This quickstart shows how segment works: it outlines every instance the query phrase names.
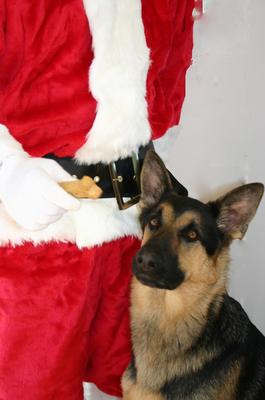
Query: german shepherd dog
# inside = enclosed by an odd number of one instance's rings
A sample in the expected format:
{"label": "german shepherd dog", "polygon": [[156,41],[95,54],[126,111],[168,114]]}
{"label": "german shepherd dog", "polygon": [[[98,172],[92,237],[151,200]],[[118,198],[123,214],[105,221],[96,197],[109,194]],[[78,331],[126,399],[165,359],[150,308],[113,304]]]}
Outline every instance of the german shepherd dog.
{"label": "german shepherd dog", "polygon": [[264,186],[259,183],[246,184],[235,189],[216,201],[206,204],[186,196],[180,195],[178,188],[173,188],[169,175],[163,163],[154,151],[149,151],[144,162],[141,177],[142,192],[140,221],[144,232],[142,246],[134,259],[133,268],[134,275],[132,288],[131,323],[133,350],[133,358],[122,379],[124,400],[265,400],[265,338],[251,322],[239,303],[227,294],[227,275],[229,259],[229,246],[233,239],[242,239],[263,195]]}

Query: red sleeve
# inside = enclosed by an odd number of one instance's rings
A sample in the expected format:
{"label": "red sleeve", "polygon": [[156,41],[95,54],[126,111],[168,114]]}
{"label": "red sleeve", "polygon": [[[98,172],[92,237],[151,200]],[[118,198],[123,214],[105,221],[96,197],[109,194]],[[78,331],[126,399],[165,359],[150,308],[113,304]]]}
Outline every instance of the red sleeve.
{"label": "red sleeve", "polygon": [[72,155],[82,143],[95,118],[96,103],[88,89],[88,74],[89,66],[93,57],[90,34],[86,16],[83,9],[82,1],[78,0],[67,1],[63,0],[30,1],[26,0],[0,0],[0,122],[8,126],[14,137],[23,144],[24,149],[33,156],[41,156],[49,152],[56,152],[60,155]]}
{"label": "red sleeve", "polygon": [[19,21],[19,16],[16,8],[14,2],[7,2],[4,0],[0,0],[0,122],[6,122],[5,103],[5,98],[8,92],[8,88],[14,80],[21,67],[23,56],[23,32],[22,25]]}
{"label": "red sleeve", "polygon": [[150,57],[151,63],[147,79],[147,94],[149,118],[153,134],[153,139],[160,137],[172,126],[177,125],[179,122],[182,106],[185,95],[185,80],[186,72],[192,61],[193,33],[193,21],[192,14],[194,7],[194,0],[160,0],[154,1],[146,0],[142,0],[142,10],[147,44],[151,51]]}

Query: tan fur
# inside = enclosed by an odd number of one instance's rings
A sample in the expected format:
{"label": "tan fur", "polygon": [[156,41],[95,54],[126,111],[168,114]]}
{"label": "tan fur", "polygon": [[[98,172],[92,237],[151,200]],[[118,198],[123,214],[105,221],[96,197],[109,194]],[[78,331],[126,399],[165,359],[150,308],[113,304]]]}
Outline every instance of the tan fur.
{"label": "tan fur", "polygon": [[218,400],[236,400],[236,388],[237,384],[240,374],[241,370],[241,366],[240,363],[236,363],[234,367],[231,369],[230,373],[226,376],[225,380],[221,382],[219,387],[216,388],[215,399]]}
{"label": "tan fur", "polygon": [[[177,291],[179,290],[171,291],[150,288],[143,285],[134,278],[133,283],[131,316],[132,314],[132,334],[134,351],[136,358],[138,375],[137,382],[143,386],[155,391],[161,387],[165,381],[169,380],[175,376],[180,376],[190,371],[195,371],[202,367],[203,364],[211,360],[217,354],[212,354],[203,350],[195,356],[184,354],[185,350],[190,347],[193,341],[198,337],[206,322],[208,307],[219,290],[218,285],[215,287],[204,287],[202,293],[198,289],[193,297],[188,293],[190,297],[188,301],[185,290]],[[216,302],[216,313],[219,308],[218,296]],[[176,352],[172,353],[173,348],[176,348]],[[178,340],[178,348],[175,347]],[[156,358],[159,353],[159,359]]]}
{"label": "tan fur", "polygon": [[130,391],[129,392],[124,394],[123,399],[126,400],[165,400],[165,397],[162,397],[161,395],[154,393],[149,393],[136,385],[133,385]]}
{"label": "tan fur", "polygon": [[145,389],[136,384],[132,383],[132,381],[124,376],[122,379],[123,396],[123,400],[165,400],[165,398],[158,393],[153,392],[149,392]]}
{"label": "tan fur", "polygon": [[191,313],[196,312],[203,316],[207,312],[208,306],[217,296],[224,293],[227,279],[227,267],[229,256],[227,250],[223,250],[219,253],[217,258],[212,258],[207,255],[204,249],[201,245],[196,243],[191,250],[187,251],[185,247],[179,246],[178,255],[181,266],[186,275],[185,280],[175,291],[168,291],[166,296],[167,314],[172,314],[180,318],[184,318]]}
{"label": "tan fur", "polygon": [[[159,209],[160,210],[161,208],[162,212],[163,225],[168,226],[171,224],[173,224],[175,219],[174,212],[172,208],[169,204],[165,203],[160,206]],[[142,242],[142,246],[154,235],[153,233],[148,226],[147,226],[144,231]]]}
{"label": "tan fur", "polygon": [[152,234],[150,230],[149,229],[145,229],[143,236],[142,242],[142,246],[149,240]]}
{"label": "tan fur", "polygon": [[[174,217],[174,224],[177,229],[180,229],[184,227],[194,221],[194,222],[201,223],[200,218],[198,214],[194,212],[190,211],[185,211],[181,216],[176,219]],[[172,212],[174,213],[173,209]]]}
{"label": "tan fur", "polygon": [[163,203],[162,205],[161,203],[160,209],[162,210],[162,214],[163,220],[164,225],[168,225],[173,222],[175,221],[175,215],[174,211],[172,207],[169,203]]}
{"label": "tan fur", "polygon": [[[146,397],[139,397],[143,390],[155,393],[163,386],[164,382],[168,381],[176,376],[181,376],[189,372],[197,371],[207,362],[217,355],[203,350],[195,355],[188,355],[184,353],[192,344],[200,334],[206,324],[209,305],[214,303],[216,314],[220,308],[219,299],[225,290],[228,256],[228,252],[224,250],[215,257],[209,257],[200,242],[191,245],[178,242],[177,235],[172,234],[172,247],[176,246],[179,262],[186,275],[185,281],[176,289],[171,291],[151,288],[142,284],[134,277],[132,287],[132,305],[131,312],[133,345],[137,368],[137,387],[134,383],[129,393],[137,393],[137,397],[124,397],[130,399],[138,399]],[[169,206],[164,204],[162,208],[163,229],[175,231],[184,227],[193,221],[199,222],[196,214],[188,211],[175,220],[173,209]],[[147,229],[144,236],[143,244],[153,236],[152,232]],[[176,348],[176,339],[179,344]]]}

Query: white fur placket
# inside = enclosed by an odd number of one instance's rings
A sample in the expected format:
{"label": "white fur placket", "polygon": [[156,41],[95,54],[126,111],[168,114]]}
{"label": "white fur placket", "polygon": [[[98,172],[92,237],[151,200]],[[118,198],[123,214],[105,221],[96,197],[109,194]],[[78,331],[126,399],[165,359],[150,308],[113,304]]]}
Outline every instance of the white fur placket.
{"label": "white fur placket", "polygon": [[137,151],[140,145],[144,145],[150,140],[151,134],[147,111],[146,94],[146,82],[149,65],[149,50],[146,43],[141,11],[141,0],[84,0],[85,11],[88,19],[93,41],[94,58],[89,73],[89,86],[92,93],[97,102],[97,114],[93,125],[87,136],[87,142],[76,152],[76,159],[81,163],[87,163],[108,162],[129,156],[133,151]]}

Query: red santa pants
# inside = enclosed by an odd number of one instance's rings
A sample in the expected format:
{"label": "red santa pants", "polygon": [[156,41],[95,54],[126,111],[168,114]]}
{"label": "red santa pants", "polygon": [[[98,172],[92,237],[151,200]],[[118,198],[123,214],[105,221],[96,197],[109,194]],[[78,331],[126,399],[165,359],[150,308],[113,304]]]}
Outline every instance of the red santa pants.
{"label": "red santa pants", "polygon": [[132,258],[139,247],[139,241],[132,238],[125,238],[93,248],[80,250],[72,243],[46,243],[36,246],[30,243],[15,247],[0,247],[0,400],[83,400],[82,380],[94,382],[102,391],[112,395],[120,396],[120,378],[130,359],[130,349],[128,305]]}

